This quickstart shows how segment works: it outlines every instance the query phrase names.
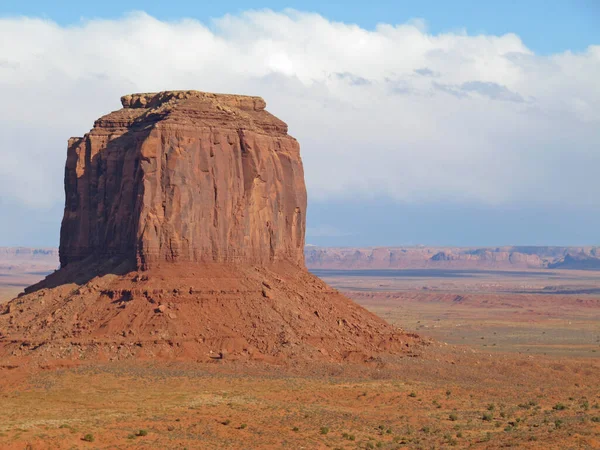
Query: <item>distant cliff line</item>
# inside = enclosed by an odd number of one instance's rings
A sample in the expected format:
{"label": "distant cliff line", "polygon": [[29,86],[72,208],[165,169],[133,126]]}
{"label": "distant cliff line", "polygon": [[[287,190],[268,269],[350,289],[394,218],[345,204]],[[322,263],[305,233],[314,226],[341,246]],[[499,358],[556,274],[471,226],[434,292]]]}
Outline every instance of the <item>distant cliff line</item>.
{"label": "distant cliff line", "polygon": [[0,258],[3,257],[54,257],[54,256],[58,257],[58,248],[52,247],[38,247],[34,248],[30,247],[0,247]]}
{"label": "distant cliff line", "polygon": [[383,247],[361,248],[326,247],[307,246],[305,250],[306,266],[313,269],[336,269],[341,270],[364,269],[491,269],[562,269],[585,270],[600,270],[600,247],[589,246],[583,247],[531,246],[475,247],[464,248],[458,247]]}
{"label": "distant cliff line", "polygon": [[[541,246],[465,247],[360,247],[321,247],[308,245],[305,249],[306,264],[308,268],[348,270],[357,269],[421,269],[425,268],[446,269],[552,269],[600,270],[600,247],[590,246],[575,247]],[[0,247],[0,262],[5,263],[22,264],[30,261],[39,264],[44,263],[53,268],[58,267],[58,248]]]}
{"label": "distant cliff line", "polygon": [[31,272],[50,272],[56,270],[59,266],[59,256],[57,248],[47,247],[37,247],[33,248],[27,247],[0,247],[0,273]]}

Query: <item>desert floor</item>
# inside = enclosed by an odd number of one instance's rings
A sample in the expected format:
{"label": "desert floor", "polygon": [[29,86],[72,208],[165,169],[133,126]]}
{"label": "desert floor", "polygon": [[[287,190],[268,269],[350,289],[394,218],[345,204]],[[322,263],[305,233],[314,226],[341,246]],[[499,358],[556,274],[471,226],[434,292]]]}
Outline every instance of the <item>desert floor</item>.
{"label": "desert floor", "polygon": [[0,303],[6,302],[15,297],[27,287],[43,279],[47,272],[23,271],[18,270],[4,271],[3,272],[0,266]]}
{"label": "desert floor", "polygon": [[598,272],[436,272],[427,273],[358,273],[318,272],[324,279],[387,320],[432,340],[417,357],[380,359],[360,365],[326,363],[269,365],[222,360],[211,364],[163,363],[58,363],[35,368],[0,365],[0,448],[34,448],[301,448],[310,449],[423,448],[600,448],[600,300]]}

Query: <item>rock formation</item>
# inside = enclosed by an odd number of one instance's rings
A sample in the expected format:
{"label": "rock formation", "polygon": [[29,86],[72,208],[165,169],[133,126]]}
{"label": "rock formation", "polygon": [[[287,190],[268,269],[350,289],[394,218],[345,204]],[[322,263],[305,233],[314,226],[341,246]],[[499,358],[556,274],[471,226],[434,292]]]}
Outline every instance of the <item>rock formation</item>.
{"label": "rock formation", "polygon": [[600,267],[598,261],[599,249],[595,247],[556,247],[512,246],[483,248],[435,247],[414,246],[410,247],[347,248],[318,247],[308,245],[305,250],[306,265],[311,269],[336,269],[340,270],[355,269],[485,269],[511,270],[557,268],[581,268],[581,263],[573,264],[574,258],[563,259],[569,255],[576,258],[589,260],[583,265],[587,268]]}
{"label": "rock formation", "polygon": [[65,179],[66,207],[61,231],[60,260],[62,266],[90,257],[116,256],[131,259],[140,269],[166,262],[234,262],[258,264],[282,260],[303,264],[306,193],[298,142],[287,134],[287,125],[266,111],[262,98],[182,91],[129,95],[122,98],[123,109],[100,118],[86,137],[69,139]]}
{"label": "rock formation", "polygon": [[405,334],[341,295],[305,270],[303,253],[306,205],[306,193],[298,142],[287,134],[287,125],[267,112],[262,98],[183,91],[124,96],[122,109],[100,118],[86,136],[69,140],[65,178],[66,206],[61,231],[60,254],[61,269],[0,310],[0,358],[179,358],[198,360],[213,358],[314,358],[363,360],[381,354],[411,352],[422,342],[416,336]]}

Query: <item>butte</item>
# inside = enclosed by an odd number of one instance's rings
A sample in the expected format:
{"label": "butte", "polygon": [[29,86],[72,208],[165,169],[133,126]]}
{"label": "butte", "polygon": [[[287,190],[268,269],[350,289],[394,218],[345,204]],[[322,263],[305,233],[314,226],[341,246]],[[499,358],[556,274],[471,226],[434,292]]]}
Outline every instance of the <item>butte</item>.
{"label": "butte", "polygon": [[312,359],[363,361],[383,355],[411,353],[422,344],[417,336],[402,332],[339,293],[306,270],[304,263],[305,226],[307,198],[298,141],[287,134],[288,126],[265,110],[265,101],[259,97],[213,94],[194,91],[172,91],[159,93],[126,95],[121,100],[123,108],[98,119],[87,135],[69,140],[65,176],[65,207],[60,236],[60,269],[0,309],[0,357],[81,360],[147,359],[200,361],[220,358],[270,360]]}

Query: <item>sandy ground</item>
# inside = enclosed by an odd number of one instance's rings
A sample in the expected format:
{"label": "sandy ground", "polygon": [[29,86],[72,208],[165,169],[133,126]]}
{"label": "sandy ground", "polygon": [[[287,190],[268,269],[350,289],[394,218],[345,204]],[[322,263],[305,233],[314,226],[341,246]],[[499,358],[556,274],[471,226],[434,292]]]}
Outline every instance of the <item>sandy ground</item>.
{"label": "sandy ground", "polygon": [[469,345],[481,351],[580,357],[600,357],[600,293],[595,292],[600,286],[599,273],[572,271],[484,272],[471,274],[467,272],[451,276],[390,276],[386,277],[345,275],[341,277],[337,272],[324,276],[325,281],[388,321],[406,329],[448,343]]}
{"label": "sandy ground", "polygon": [[[273,365],[222,360],[211,363],[101,363],[73,366],[73,362],[36,367],[0,365],[0,448],[16,449],[71,448],[222,448],[389,449],[412,448],[600,448],[600,380],[598,296],[590,294],[536,294],[537,280],[525,294],[522,280],[511,285],[503,276],[498,282],[503,288],[474,288],[481,280],[420,279],[409,283],[397,279],[374,282],[390,286],[375,286],[372,279],[343,277],[344,288],[357,301],[388,320],[435,340],[420,356],[377,360],[361,365],[330,363]],[[569,289],[581,281],[556,280]],[[453,289],[439,287],[441,283],[454,283]],[[339,279],[326,280],[339,286]]]}
{"label": "sandy ground", "polygon": [[15,297],[27,287],[38,282],[45,277],[45,272],[32,272],[34,273],[19,270],[5,271],[0,270],[0,304],[6,302]]}
{"label": "sandy ground", "polygon": [[[273,366],[240,366],[225,362],[212,365],[171,364],[167,365],[129,365],[123,363],[38,372],[27,375],[4,370],[0,408],[3,412],[0,440],[2,448],[79,448],[353,448],[438,448],[449,447],[498,448],[508,446],[523,448],[597,448],[600,443],[600,365],[598,360],[550,359],[540,356],[489,355],[458,347],[433,345],[426,357],[374,363],[365,367],[333,364],[292,369]],[[93,442],[85,442],[85,435],[92,435]]]}

